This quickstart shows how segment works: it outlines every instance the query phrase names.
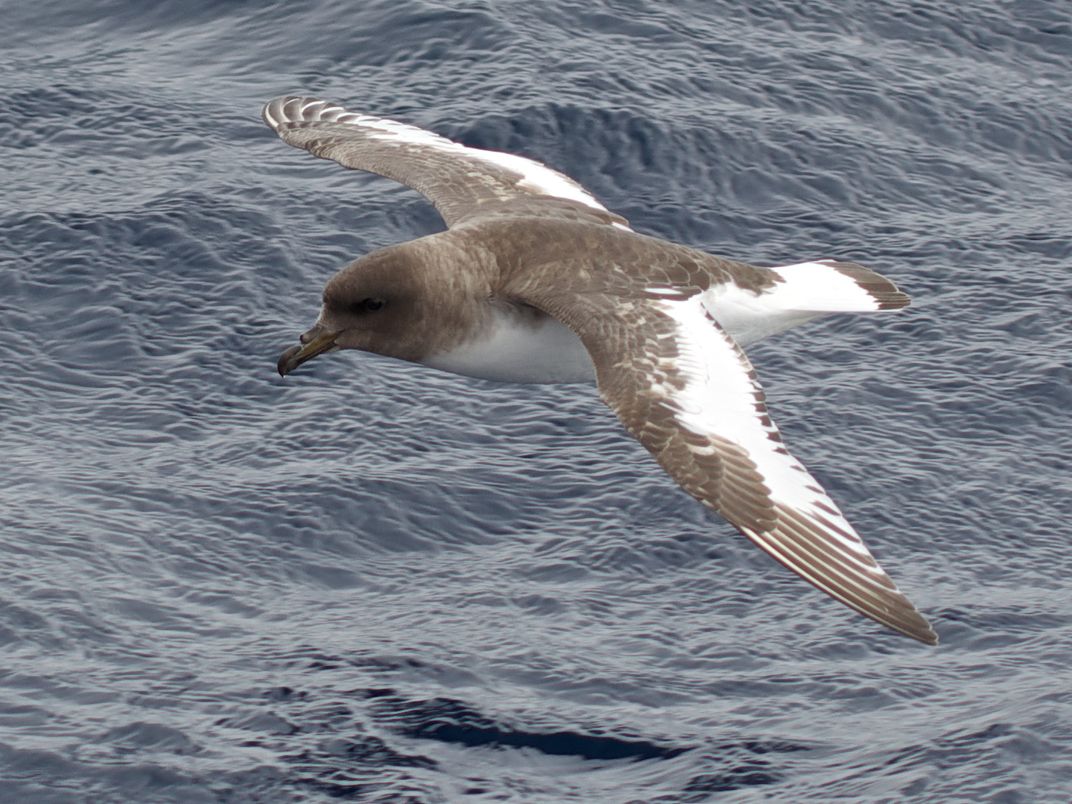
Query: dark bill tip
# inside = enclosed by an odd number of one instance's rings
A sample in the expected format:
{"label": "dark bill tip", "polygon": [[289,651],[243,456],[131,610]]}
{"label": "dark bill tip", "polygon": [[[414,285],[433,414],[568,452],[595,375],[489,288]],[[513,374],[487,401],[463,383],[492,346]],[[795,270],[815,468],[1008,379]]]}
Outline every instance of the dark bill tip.
{"label": "dark bill tip", "polygon": [[285,377],[290,371],[297,367],[297,363],[293,359],[301,350],[302,346],[292,346],[284,351],[281,355],[277,363],[277,370],[281,377]]}
{"label": "dark bill tip", "polygon": [[[336,347],[336,339],[339,332],[323,332],[305,340],[304,344],[297,346],[293,346],[284,351],[277,362],[277,370],[282,378],[302,364],[322,353]],[[303,338],[308,337],[308,333]]]}

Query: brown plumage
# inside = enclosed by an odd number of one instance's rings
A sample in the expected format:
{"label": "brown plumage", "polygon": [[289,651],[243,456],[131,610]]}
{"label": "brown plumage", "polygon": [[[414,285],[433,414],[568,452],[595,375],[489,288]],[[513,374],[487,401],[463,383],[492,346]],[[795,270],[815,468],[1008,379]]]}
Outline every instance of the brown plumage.
{"label": "brown plumage", "polygon": [[892,282],[855,263],[824,261],[764,269],[639,234],[574,181],[529,159],[468,148],[411,126],[356,114],[319,99],[288,97],[269,102],[263,116],[284,141],[350,168],[380,173],[426,194],[450,226],[447,231],[372,253],[347,266],[328,282],[318,324],[279,360],[281,375],[324,351],[340,348],[360,349],[476,376],[525,381],[572,381],[593,372],[603,400],[685,491],[722,516],[767,553],[831,596],[880,623],[928,644],[938,642],[934,631],[879,566],[835,504],[785,446],[771,418],[755,372],[736,339],[753,340],[826,312],[899,309],[909,302]]}

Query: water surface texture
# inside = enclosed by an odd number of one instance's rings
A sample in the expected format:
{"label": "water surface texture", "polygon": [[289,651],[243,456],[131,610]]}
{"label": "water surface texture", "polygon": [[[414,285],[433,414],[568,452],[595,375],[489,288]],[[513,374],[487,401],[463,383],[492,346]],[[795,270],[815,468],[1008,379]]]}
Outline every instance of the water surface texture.
{"label": "water surface texture", "polygon": [[[5,2],[0,102],[0,349],[0,798],[6,801],[411,801],[622,802],[896,800],[1066,801],[1072,785],[1072,598],[1069,594],[1072,238],[1072,31],[1066,2],[524,2],[518,0],[249,3]],[[641,231],[765,265],[828,257],[859,261],[895,279],[915,300],[903,314],[817,321],[750,350],[785,436],[943,638],[933,649],[888,632],[811,589],[681,492],[585,386],[497,386],[352,352],[319,359],[282,382],[273,369],[278,353],[314,321],[324,279],[356,255],[439,229],[437,214],[417,193],[313,158],[280,142],[258,117],[262,102],[297,91],[431,128],[468,144],[531,155],[575,177]]]}

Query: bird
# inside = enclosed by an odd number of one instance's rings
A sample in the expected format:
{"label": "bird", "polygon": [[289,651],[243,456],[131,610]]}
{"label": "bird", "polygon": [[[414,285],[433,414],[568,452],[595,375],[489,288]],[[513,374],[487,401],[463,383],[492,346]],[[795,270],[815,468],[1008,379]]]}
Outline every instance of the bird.
{"label": "bird", "polygon": [[445,230],[367,253],[340,269],[325,284],[318,319],[277,361],[281,377],[325,352],[352,349],[379,354],[470,377],[516,383],[595,382],[600,398],[679,486],[779,562],[833,598],[890,629],[929,645],[938,644],[937,633],[885,572],[826,491],[788,449],[768,411],[764,392],[742,347],[803,322],[832,313],[893,311],[909,306],[910,298],[888,279],[856,263],[826,258],[762,268],[640,233],[573,179],[531,158],[467,146],[410,124],[359,113],[317,97],[283,96],[266,103],[261,117],[285,143],[348,168],[382,175],[418,191],[430,201],[446,224]]}

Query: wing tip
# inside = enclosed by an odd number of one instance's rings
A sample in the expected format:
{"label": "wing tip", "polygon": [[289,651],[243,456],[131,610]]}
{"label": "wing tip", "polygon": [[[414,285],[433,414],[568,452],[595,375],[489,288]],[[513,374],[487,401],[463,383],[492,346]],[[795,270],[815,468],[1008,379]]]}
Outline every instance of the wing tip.
{"label": "wing tip", "polygon": [[261,116],[264,121],[269,127],[278,132],[283,123],[286,122],[286,116],[284,112],[284,108],[286,104],[295,99],[295,96],[280,96],[269,101],[262,107]]}
{"label": "wing tip", "polygon": [[912,636],[924,644],[931,646],[938,646],[940,643],[940,639],[938,635],[926,620],[924,620],[926,628],[921,636],[909,635]]}
{"label": "wing tip", "polygon": [[845,564],[844,557],[820,550],[815,552],[815,541],[810,549],[804,546],[803,534],[788,521],[770,530],[761,532],[733,523],[743,534],[777,561],[832,598],[874,621],[896,632],[931,646],[939,644],[938,635],[926,619],[874,560],[868,550],[866,565],[856,570]]}
{"label": "wing tip", "polygon": [[[319,119],[324,110],[337,109],[341,112],[346,112],[341,107],[337,107],[325,100],[312,96],[290,95],[283,95],[271,100],[262,107],[261,116],[265,123],[274,130],[278,132],[287,124],[296,123]],[[311,115],[306,114],[308,110],[315,107],[315,114]]]}
{"label": "wing tip", "polygon": [[930,646],[937,646],[940,640],[938,635],[929,622],[911,603],[898,589],[903,606],[895,612],[888,618],[883,618],[864,611],[859,612],[903,635]]}

